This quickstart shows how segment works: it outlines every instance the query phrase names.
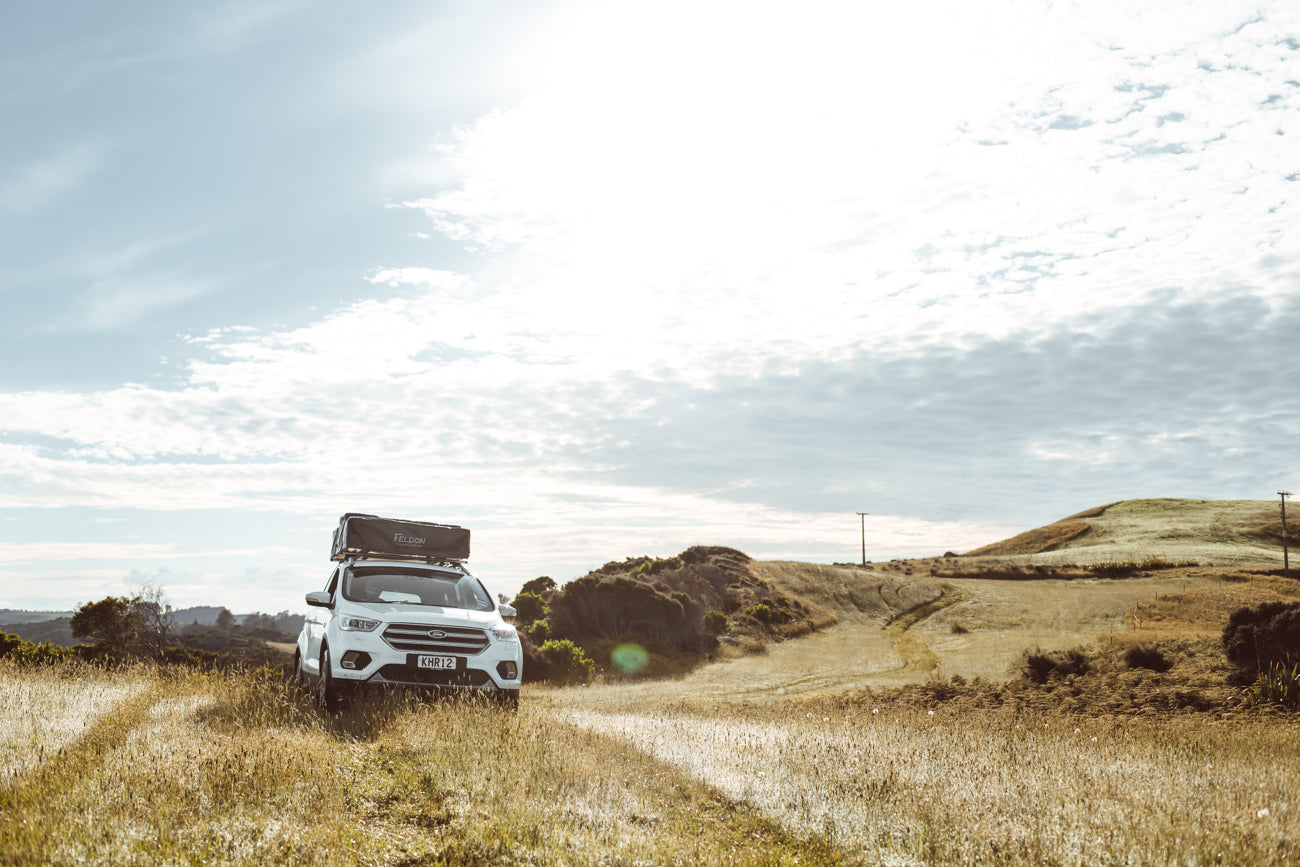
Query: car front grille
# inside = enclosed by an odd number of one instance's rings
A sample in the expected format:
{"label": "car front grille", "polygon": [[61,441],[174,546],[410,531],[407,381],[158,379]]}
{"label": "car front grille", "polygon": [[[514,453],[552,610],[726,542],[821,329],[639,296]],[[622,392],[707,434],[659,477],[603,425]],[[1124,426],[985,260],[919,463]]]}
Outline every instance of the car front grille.
{"label": "car front grille", "polygon": [[488,673],[477,669],[465,669],[457,671],[443,671],[425,670],[398,664],[390,664],[380,668],[377,673],[378,678],[386,682],[396,684],[410,684],[436,686],[481,687],[492,683]]}
{"label": "car front grille", "polygon": [[488,639],[485,631],[476,628],[422,624],[402,624],[390,624],[382,634],[386,643],[396,650],[407,652],[471,655],[480,653],[488,647]]}

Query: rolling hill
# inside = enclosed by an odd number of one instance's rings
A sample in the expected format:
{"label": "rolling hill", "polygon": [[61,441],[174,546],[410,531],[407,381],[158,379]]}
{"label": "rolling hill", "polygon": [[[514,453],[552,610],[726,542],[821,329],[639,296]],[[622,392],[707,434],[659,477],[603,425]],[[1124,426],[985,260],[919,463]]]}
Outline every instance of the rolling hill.
{"label": "rolling hill", "polygon": [[[1230,500],[1141,499],[1117,502],[1080,512],[1048,525],[969,551],[963,556],[1010,558],[1038,564],[1091,563],[1157,558],[1172,561],[1194,561],[1202,565],[1281,566],[1283,558],[1282,531],[1278,501]],[[1288,533],[1293,548],[1300,546],[1300,506],[1288,520]]]}

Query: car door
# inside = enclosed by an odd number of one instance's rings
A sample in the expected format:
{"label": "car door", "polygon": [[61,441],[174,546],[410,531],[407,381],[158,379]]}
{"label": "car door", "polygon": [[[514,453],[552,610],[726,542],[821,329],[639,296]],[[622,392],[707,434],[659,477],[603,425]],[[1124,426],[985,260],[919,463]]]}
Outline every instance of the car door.
{"label": "car door", "polygon": [[[304,669],[314,676],[319,676],[319,663],[322,644],[330,619],[333,615],[333,609],[311,607],[305,622],[307,645],[303,662]],[[332,572],[324,589],[335,600],[338,589],[341,566]]]}

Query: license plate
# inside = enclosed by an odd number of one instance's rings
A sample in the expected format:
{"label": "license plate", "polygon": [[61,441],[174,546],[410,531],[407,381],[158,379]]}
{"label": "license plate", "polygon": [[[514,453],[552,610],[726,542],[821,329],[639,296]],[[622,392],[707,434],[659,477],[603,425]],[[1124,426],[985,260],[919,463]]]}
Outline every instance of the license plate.
{"label": "license plate", "polygon": [[457,658],[452,656],[443,656],[421,655],[416,658],[416,666],[421,669],[444,670],[456,670]]}

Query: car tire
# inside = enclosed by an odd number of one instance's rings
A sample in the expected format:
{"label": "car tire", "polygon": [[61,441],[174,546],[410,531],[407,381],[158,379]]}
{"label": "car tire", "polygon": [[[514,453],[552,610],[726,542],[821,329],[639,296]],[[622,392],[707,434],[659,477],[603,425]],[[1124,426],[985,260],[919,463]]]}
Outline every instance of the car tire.
{"label": "car tire", "polygon": [[301,653],[295,653],[294,666],[294,674],[293,679],[295,687],[301,691],[306,691],[307,685],[307,678],[306,673],[303,667]]}
{"label": "car tire", "polygon": [[331,665],[329,649],[326,647],[322,649],[320,663],[320,673],[317,684],[316,702],[318,707],[324,711],[336,710],[340,703],[340,690],[331,674]]}
{"label": "car tire", "polygon": [[506,689],[497,691],[495,695],[496,700],[499,705],[507,710],[517,712],[519,704],[519,689]]}

